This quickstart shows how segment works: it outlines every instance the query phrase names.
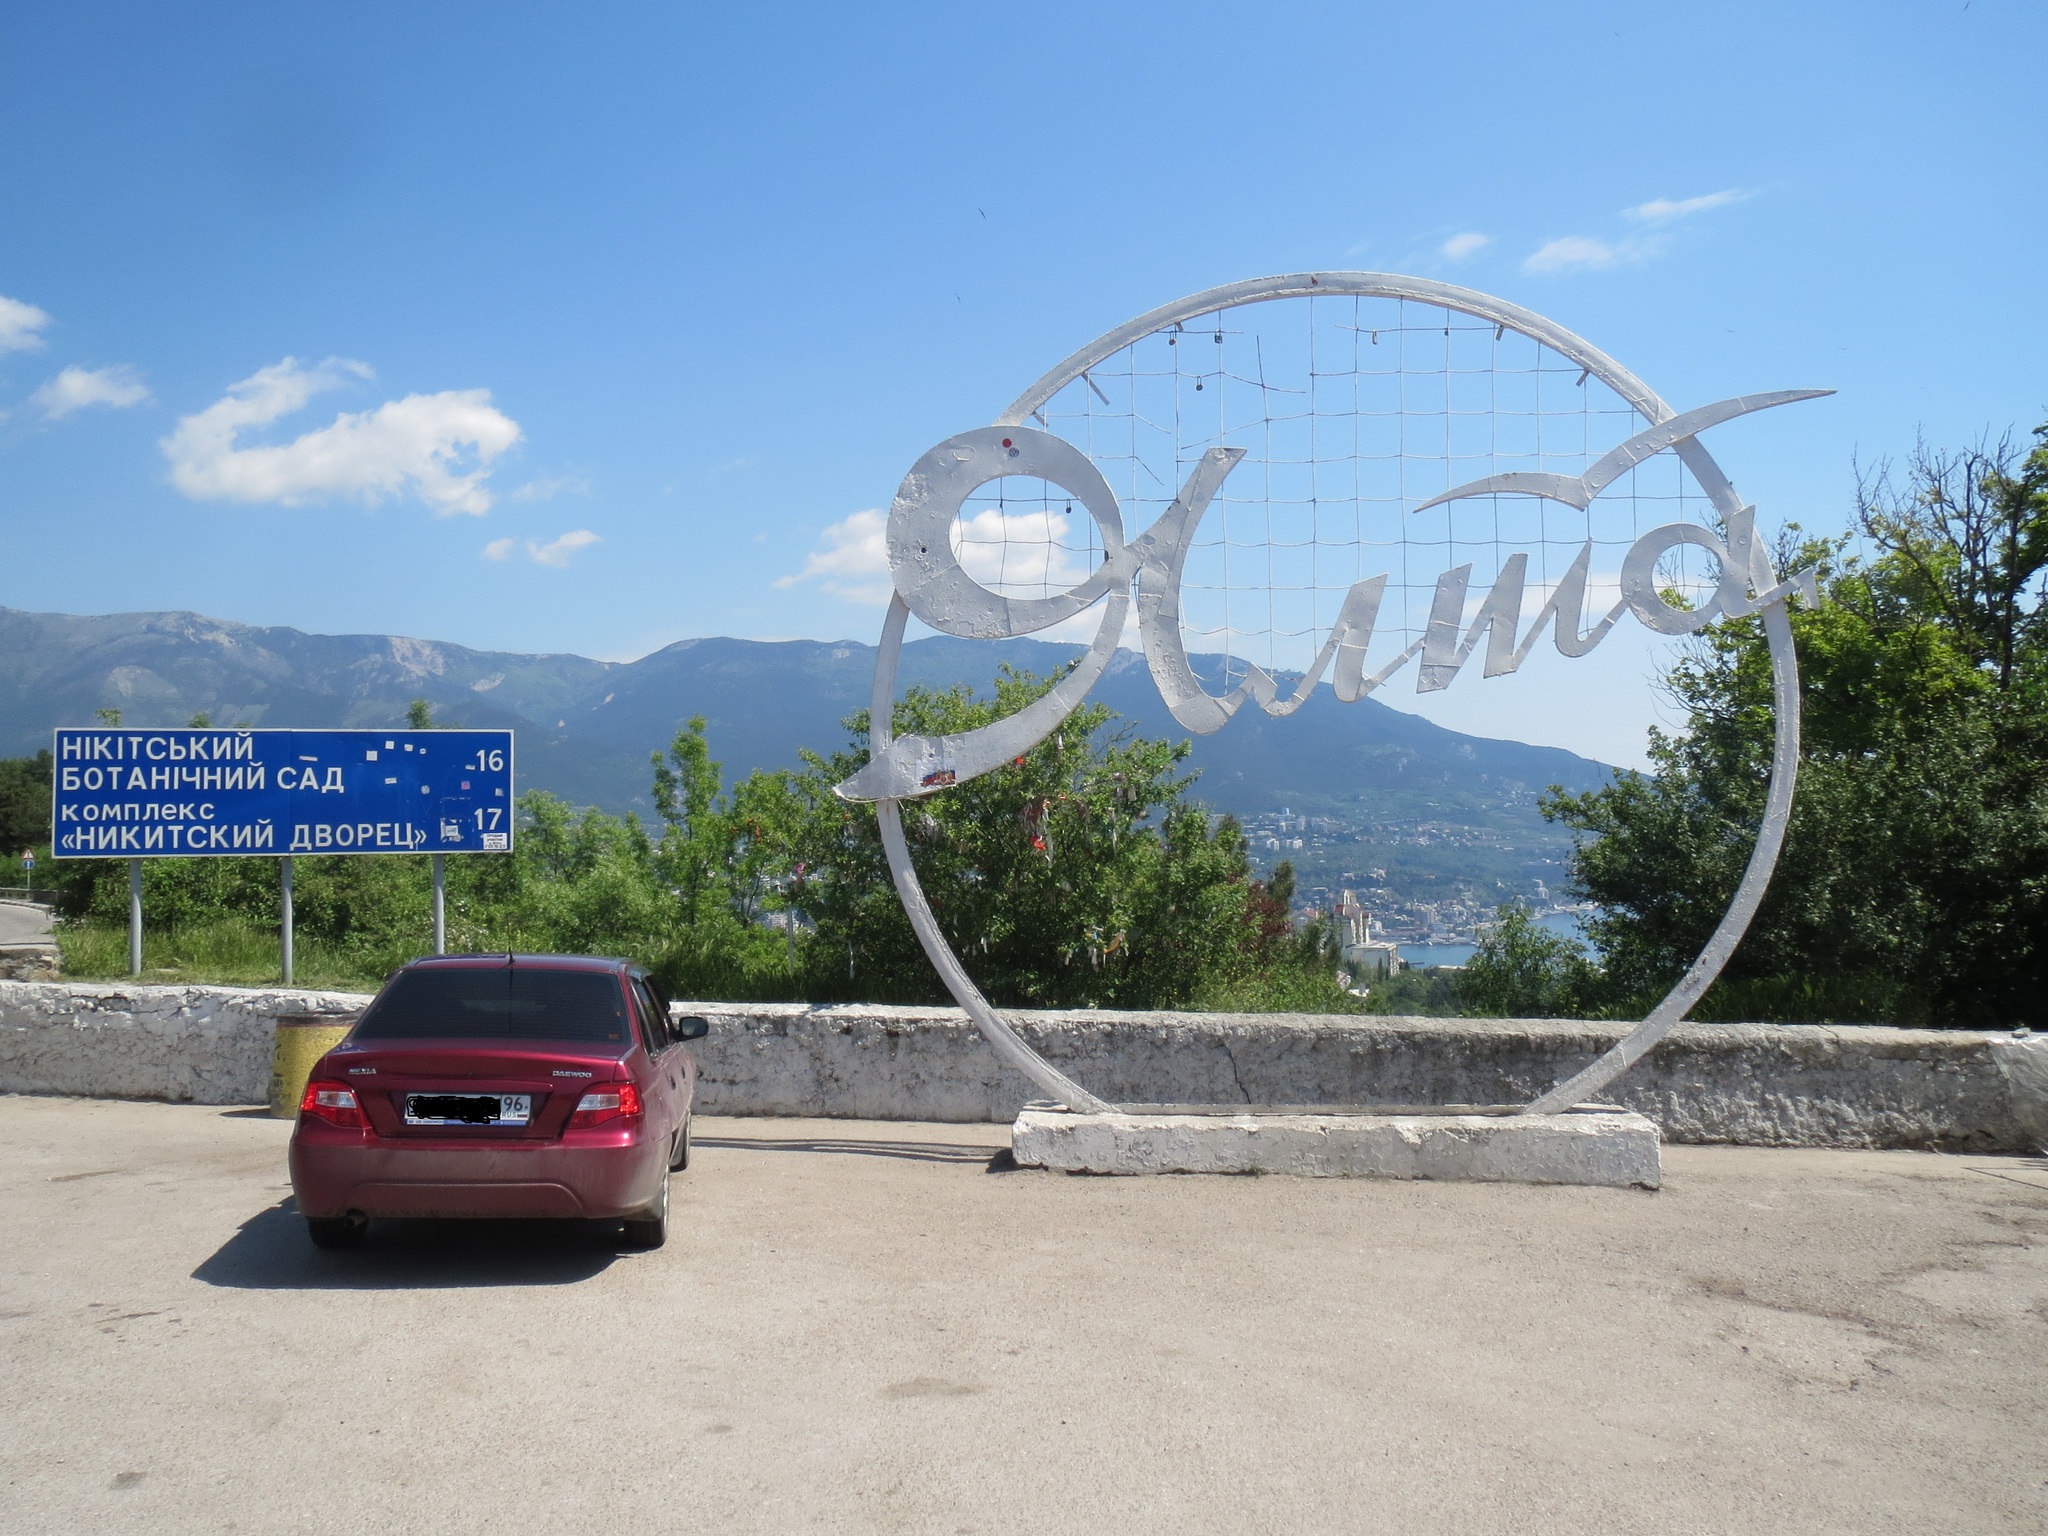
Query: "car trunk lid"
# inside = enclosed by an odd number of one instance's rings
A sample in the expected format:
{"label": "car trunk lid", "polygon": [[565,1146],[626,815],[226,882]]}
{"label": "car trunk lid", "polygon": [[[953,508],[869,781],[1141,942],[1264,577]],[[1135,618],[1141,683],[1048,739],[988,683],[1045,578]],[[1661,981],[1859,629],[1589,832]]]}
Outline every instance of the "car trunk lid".
{"label": "car trunk lid", "polygon": [[[485,1136],[494,1139],[551,1139],[560,1135],[579,1098],[591,1085],[615,1080],[623,1074],[619,1058],[575,1042],[522,1042],[500,1046],[472,1040],[442,1041],[421,1040],[345,1046],[330,1055],[324,1074],[353,1086],[373,1129],[379,1136],[424,1139]],[[410,1125],[405,1122],[408,1095],[450,1096],[526,1095],[531,1101],[526,1125]]]}

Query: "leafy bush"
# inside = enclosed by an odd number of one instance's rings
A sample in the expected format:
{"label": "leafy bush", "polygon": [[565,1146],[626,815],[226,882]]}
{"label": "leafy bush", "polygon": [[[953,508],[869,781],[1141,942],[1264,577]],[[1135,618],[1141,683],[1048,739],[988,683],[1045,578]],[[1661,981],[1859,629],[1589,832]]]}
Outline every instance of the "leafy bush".
{"label": "leafy bush", "polygon": [[1518,900],[1500,907],[1495,924],[1484,932],[1475,953],[1455,979],[1455,990],[1466,1011],[1483,1016],[1516,1017],[1555,1017],[1583,1013],[1598,976],[1577,943],[1540,927],[1530,906]]}

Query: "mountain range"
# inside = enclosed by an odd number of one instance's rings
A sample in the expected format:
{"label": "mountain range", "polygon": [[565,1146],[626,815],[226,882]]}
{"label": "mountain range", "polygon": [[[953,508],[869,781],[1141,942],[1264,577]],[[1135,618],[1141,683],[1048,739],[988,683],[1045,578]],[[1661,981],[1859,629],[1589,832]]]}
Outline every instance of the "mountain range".
{"label": "mountain range", "polygon": [[[800,746],[828,751],[846,742],[842,719],[867,705],[876,648],[857,642],[684,639],[629,663],[569,655],[495,652],[393,635],[322,636],[284,627],[256,627],[180,611],[79,617],[0,608],[0,756],[29,754],[48,744],[53,726],[91,724],[98,709],[119,708],[127,725],[182,725],[201,712],[220,725],[383,728],[403,723],[410,699],[427,698],[438,723],[517,730],[519,784],[620,813],[649,814],[649,759],[691,715],[702,715],[728,782],[756,768],[796,767]],[[1551,784],[1582,791],[1606,782],[1611,769],[1566,751],[1459,734],[1369,698],[1346,706],[1322,688],[1299,713],[1282,721],[1248,708],[1215,735],[1195,739],[1191,765],[1201,771],[1198,798],[1250,819],[1288,808],[1368,833],[1444,823],[1507,836],[1502,852],[1556,855],[1564,837],[1535,813],[1535,797]],[[999,664],[1045,674],[1081,648],[1026,639],[992,642],[937,636],[907,643],[900,672],[904,684],[989,686]],[[1164,708],[1141,656],[1120,651],[1092,694],[1146,735],[1186,737]],[[1197,671],[1219,676],[1221,657],[1194,657]]]}

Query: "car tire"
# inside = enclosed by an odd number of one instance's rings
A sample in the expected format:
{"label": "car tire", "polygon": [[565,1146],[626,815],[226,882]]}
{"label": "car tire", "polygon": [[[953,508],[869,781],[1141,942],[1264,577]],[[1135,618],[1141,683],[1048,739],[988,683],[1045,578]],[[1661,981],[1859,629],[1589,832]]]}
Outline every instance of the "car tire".
{"label": "car tire", "polygon": [[687,1115],[678,1136],[670,1166],[671,1171],[682,1171],[688,1168],[690,1162],[693,1115]]}
{"label": "car tire", "polygon": [[337,1218],[307,1218],[306,1223],[309,1238],[316,1247],[331,1250],[352,1248],[360,1245],[366,1236],[369,1224],[367,1218],[360,1215],[347,1215]]}
{"label": "car tire", "polygon": [[650,1250],[662,1247],[667,1237],[669,1193],[669,1177],[665,1170],[657,1199],[641,1212],[624,1220],[623,1227],[625,1245],[635,1249]]}

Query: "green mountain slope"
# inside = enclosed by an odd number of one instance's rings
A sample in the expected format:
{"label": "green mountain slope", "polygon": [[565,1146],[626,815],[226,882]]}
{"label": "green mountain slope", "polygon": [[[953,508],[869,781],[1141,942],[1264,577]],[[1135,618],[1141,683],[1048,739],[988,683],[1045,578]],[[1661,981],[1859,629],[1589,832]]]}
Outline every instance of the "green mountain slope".
{"label": "green mountain slope", "polygon": [[[130,725],[181,725],[201,711],[217,722],[270,726],[387,726],[402,723],[409,699],[425,696],[443,722],[518,730],[521,783],[618,812],[645,812],[649,758],[690,715],[703,714],[729,779],[755,768],[795,766],[801,746],[828,750],[844,740],[841,720],[868,702],[875,648],[858,642],[686,640],[627,664],[559,654],[520,655],[395,636],[321,636],[173,612],[77,617],[0,609],[0,756],[34,752],[57,724],[91,724],[96,709],[118,707]],[[1202,799],[1252,824],[1263,861],[1290,856],[1302,872],[1304,893],[1343,882],[1402,892],[1466,889],[1478,900],[1555,875],[1565,840],[1535,814],[1535,797],[1551,783],[1582,790],[1604,781],[1608,768],[1561,750],[1462,735],[1370,699],[1344,706],[1325,689],[1285,721],[1250,709],[1193,748]],[[931,636],[905,646],[903,681],[984,686],[1003,662],[1042,673],[1079,650],[1026,639],[991,643]],[[1141,657],[1120,652],[1094,693],[1147,735],[1186,736],[1167,714]],[[1213,674],[1218,658],[1195,658]]]}

